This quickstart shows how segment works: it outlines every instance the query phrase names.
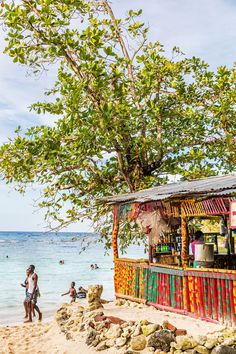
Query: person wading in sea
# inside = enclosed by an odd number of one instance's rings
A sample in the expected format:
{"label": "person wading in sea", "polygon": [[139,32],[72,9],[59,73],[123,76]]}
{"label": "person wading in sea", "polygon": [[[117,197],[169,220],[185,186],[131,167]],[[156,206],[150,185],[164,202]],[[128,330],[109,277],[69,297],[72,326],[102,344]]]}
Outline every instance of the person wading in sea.
{"label": "person wading in sea", "polygon": [[35,267],[34,265],[30,265],[28,269],[29,269],[28,278],[28,290],[27,295],[28,315],[28,319],[24,322],[32,322],[32,312],[34,308],[38,313],[40,322],[42,319],[42,314],[37,305],[37,301],[38,283],[38,276],[35,272]]}

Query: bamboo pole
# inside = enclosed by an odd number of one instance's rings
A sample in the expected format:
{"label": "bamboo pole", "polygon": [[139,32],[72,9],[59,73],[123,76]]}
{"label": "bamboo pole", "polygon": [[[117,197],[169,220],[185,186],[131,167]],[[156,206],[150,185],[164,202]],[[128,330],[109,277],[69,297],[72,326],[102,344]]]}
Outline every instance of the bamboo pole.
{"label": "bamboo pole", "polygon": [[115,204],[114,206],[113,213],[113,225],[112,238],[112,242],[113,254],[114,262],[118,257],[118,246],[117,239],[119,228],[119,204]]}
{"label": "bamboo pole", "polygon": [[185,269],[188,265],[188,239],[187,224],[187,220],[185,216],[182,216],[181,219],[181,223],[182,241],[182,265]]}

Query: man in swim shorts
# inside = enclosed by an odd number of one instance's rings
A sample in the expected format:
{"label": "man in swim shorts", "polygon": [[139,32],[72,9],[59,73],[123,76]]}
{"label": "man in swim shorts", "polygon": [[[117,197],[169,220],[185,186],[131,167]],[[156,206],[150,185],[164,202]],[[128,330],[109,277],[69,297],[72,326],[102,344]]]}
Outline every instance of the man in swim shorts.
{"label": "man in swim shorts", "polygon": [[26,301],[28,305],[28,320],[24,321],[27,322],[32,322],[32,313],[34,309],[38,312],[39,318],[38,318],[40,322],[42,319],[42,314],[37,305],[38,282],[38,276],[35,272],[35,267],[34,265],[30,265],[28,269],[29,269],[28,276],[28,290],[26,296]]}

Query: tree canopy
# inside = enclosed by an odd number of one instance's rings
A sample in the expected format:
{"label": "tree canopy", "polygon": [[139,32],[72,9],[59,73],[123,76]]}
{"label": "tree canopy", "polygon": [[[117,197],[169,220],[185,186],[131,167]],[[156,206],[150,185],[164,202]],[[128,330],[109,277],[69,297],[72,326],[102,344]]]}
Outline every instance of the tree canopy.
{"label": "tree canopy", "polygon": [[[92,220],[109,246],[110,216],[105,206],[95,201],[107,195],[146,188],[163,183],[174,173],[186,178],[202,177],[233,170],[236,162],[235,138],[236,134],[235,106],[236,100],[236,69],[221,66],[214,73],[203,60],[195,57],[188,58],[177,48],[167,55],[159,42],[149,42],[149,29],[140,20],[142,11],[131,11],[122,18],[116,18],[108,0],[63,0],[22,0],[18,2],[6,2],[0,13],[7,43],[4,51],[17,63],[26,66],[33,75],[42,75],[49,70],[56,70],[57,74],[54,84],[45,93],[45,101],[36,103],[31,106],[32,113],[55,115],[55,124],[51,126],[36,126],[23,133],[18,129],[15,136],[0,148],[0,175],[9,183],[15,182],[22,193],[28,184],[37,183],[44,186],[40,206],[47,209],[47,217],[56,221],[58,225],[66,225],[79,219],[88,218]],[[126,236],[120,241],[125,247],[134,236],[129,235],[127,225],[123,225]],[[61,210],[66,211],[66,217],[62,218]]]}

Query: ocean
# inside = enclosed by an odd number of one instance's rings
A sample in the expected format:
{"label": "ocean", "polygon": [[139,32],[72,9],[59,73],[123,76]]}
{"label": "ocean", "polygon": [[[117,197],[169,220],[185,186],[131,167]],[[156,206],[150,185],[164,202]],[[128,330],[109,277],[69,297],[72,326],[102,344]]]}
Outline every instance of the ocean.
{"label": "ocean", "polygon": [[[64,233],[18,232],[0,232],[0,325],[19,323],[23,321],[24,312],[23,303],[25,295],[25,289],[19,285],[25,281],[25,271],[30,264],[34,264],[39,278],[39,286],[41,295],[38,304],[43,313],[43,319],[50,319],[60,304],[69,301],[69,296],[62,297],[61,294],[68,291],[71,281],[75,281],[77,290],[79,286],[86,287],[93,284],[102,284],[104,288],[103,297],[110,300],[114,299],[113,276],[113,265],[112,252],[108,255],[104,255],[104,247],[99,243],[94,243],[98,236],[84,233]],[[138,258],[144,257],[143,247],[135,246],[130,246],[125,257]],[[89,241],[91,244],[84,252],[80,253],[82,247],[81,240]],[[96,270],[90,270],[90,264],[97,263],[100,268]],[[63,259],[64,265],[58,263]]]}

